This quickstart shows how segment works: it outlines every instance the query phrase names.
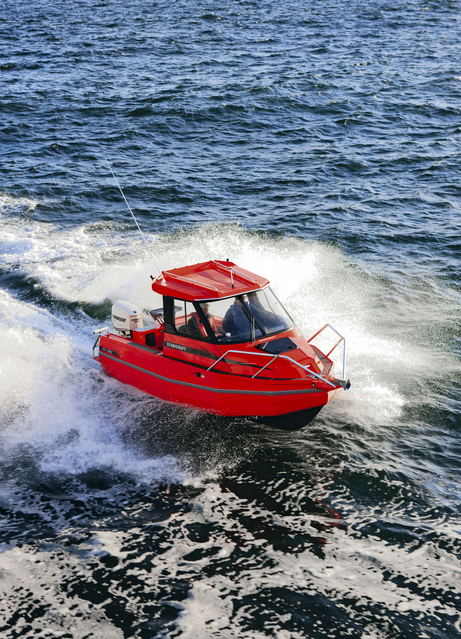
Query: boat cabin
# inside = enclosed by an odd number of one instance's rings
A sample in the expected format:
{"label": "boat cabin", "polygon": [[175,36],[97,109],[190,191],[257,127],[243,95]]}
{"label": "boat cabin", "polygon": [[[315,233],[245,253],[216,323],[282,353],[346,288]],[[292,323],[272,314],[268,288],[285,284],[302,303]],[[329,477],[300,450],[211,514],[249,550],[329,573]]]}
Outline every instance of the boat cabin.
{"label": "boat cabin", "polygon": [[159,353],[166,357],[206,369],[253,377],[266,369],[266,364],[260,360],[262,355],[280,357],[276,364],[277,374],[283,378],[296,379],[329,374],[332,366],[331,359],[310,342],[320,331],[309,340],[305,339],[269,286],[269,281],[230,262],[215,260],[163,272],[152,281],[152,290],[163,296],[163,307],[149,313],[156,323],[152,326],[144,326],[140,310],[128,302],[118,301],[112,306],[112,319],[115,333],[135,346]]}
{"label": "boat cabin", "polygon": [[193,339],[222,344],[230,344],[250,342],[291,329],[295,324],[268,285],[268,280],[240,268],[236,269],[232,262],[211,261],[205,263],[165,272],[154,280],[152,287],[154,291],[163,295],[164,328],[166,333],[174,335],[183,335]]}
{"label": "boat cabin", "polygon": [[[155,316],[163,310],[165,338],[170,346],[177,343],[176,337],[206,342],[218,345],[253,343],[294,328],[294,323],[269,286],[269,281],[230,262],[217,260],[164,272],[155,279],[152,285],[152,289],[163,296],[163,308],[151,313]],[[187,341],[179,340],[187,346]]]}

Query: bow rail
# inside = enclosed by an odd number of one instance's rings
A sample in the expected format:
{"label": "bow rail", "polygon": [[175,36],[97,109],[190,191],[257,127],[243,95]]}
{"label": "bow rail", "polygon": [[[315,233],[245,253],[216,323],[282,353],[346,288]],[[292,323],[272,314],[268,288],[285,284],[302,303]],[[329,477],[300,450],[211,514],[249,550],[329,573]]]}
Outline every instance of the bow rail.
{"label": "bow rail", "polygon": [[271,358],[269,362],[258,370],[252,377],[253,379],[258,375],[274,361],[279,358],[286,360],[302,369],[310,375],[328,384],[333,388],[337,388],[335,385],[310,369],[310,365],[305,366],[285,355],[278,354],[274,355],[263,353],[235,350],[230,350],[225,353],[210,366],[206,371],[211,371],[218,363],[225,360],[226,356],[232,353],[234,354],[253,355],[262,357]]}
{"label": "bow rail", "polygon": [[327,323],[316,333],[310,338],[306,341],[309,343],[316,337],[321,333],[328,327],[336,333],[340,338],[330,351],[328,353],[326,356],[328,359],[330,355],[343,340],[343,380],[346,380],[346,338],[339,333],[333,326]]}

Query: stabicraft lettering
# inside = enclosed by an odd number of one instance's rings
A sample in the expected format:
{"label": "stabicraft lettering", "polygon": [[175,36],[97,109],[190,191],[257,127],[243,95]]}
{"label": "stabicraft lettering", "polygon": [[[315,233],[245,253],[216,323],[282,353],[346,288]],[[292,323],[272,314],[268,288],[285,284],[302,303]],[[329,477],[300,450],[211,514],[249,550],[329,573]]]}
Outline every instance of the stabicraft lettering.
{"label": "stabicraft lettering", "polygon": [[185,351],[187,347],[182,345],[166,342],[166,346],[183,351]]}

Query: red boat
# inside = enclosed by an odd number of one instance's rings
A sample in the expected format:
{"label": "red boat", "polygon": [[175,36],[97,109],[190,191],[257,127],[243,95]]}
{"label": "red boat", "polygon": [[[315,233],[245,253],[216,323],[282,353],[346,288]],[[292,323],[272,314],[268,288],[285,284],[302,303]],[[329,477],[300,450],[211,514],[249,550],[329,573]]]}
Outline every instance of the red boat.
{"label": "red boat", "polygon": [[[232,417],[249,417],[287,429],[298,429],[309,423],[337,392],[350,387],[350,382],[345,380],[345,339],[328,324],[306,341],[269,286],[269,281],[230,262],[216,260],[163,272],[152,281],[152,290],[163,296],[163,308],[149,312],[153,323],[145,327],[140,310],[129,302],[116,302],[112,308],[113,333],[107,328],[99,329],[93,353],[106,373],[163,400],[184,404],[211,413]],[[310,342],[328,326],[341,338],[326,355]],[[343,341],[343,379],[333,378],[331,352]]]}

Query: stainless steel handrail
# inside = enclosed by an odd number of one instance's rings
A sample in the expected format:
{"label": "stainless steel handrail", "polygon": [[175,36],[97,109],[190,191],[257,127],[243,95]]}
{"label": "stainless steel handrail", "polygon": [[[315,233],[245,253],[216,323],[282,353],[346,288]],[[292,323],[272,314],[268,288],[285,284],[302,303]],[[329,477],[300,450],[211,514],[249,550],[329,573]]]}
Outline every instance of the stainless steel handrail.
{"label": "stainless steel handrail", "polygon": [[340,343],[342,341],[344,342],[343,347],[343,380],[346,380],[346,338],[339,333],[333,326],[327,323],[316,333],[309,339],[306,341],[309,343],[323,331],[327,326],[331,329],[341,338],[334,346],[329,352],[326,356],[327,358]]}
{"label": "stainless steel handrail", "polygon": [[101,334],[98,334],[97,338],[93,346],[93,359],[96,359],[95,349],[99,346],[99,342],[101,337]]}
{"label": "stainless steel handrail", "polygon": [[226,269],[235,275],[236,273],[241,277],[236,279],[246,280],[246,283],[251,283],[255,284],[255,280],[249,276],[246,275],[236,270],[232,267],[229,267],[223,264],[219,264],[216,260],[213,260],[213,264],[214,263],[220,268]]}
{"label": "stainless steel handrail", "polygon": [[272,363],[274,360],[279,358],[284,359],[294,364],[302,369],[310,375],[315,377],[335,388],[337,387],[327,380],[325,378],[309,369],[309,364],[308,366],[304,366],[298,362],[287,356],[283,355],[276,355],[272,356],[272,354],[251,352],[247,351],[230,350],[225,353],[212,364],[206,371],[211,371],[220,361],[224,360],[227,355],[231,353],[237,354],[262,356],[272,358],[270,362],[264,366],[251,377],[254,378]]}
{"label": "stainless steel handrail", "polygon": [[104,328],[94,330],[92,334],[97,334],[98,336],[93,346],[93,356],[94,360],[96,357],[95,353],[95,349],[99,346],[99,342],[101,337],[102,332],[107,331],[108,333],[110,329],[109,326],[102,327]]}

